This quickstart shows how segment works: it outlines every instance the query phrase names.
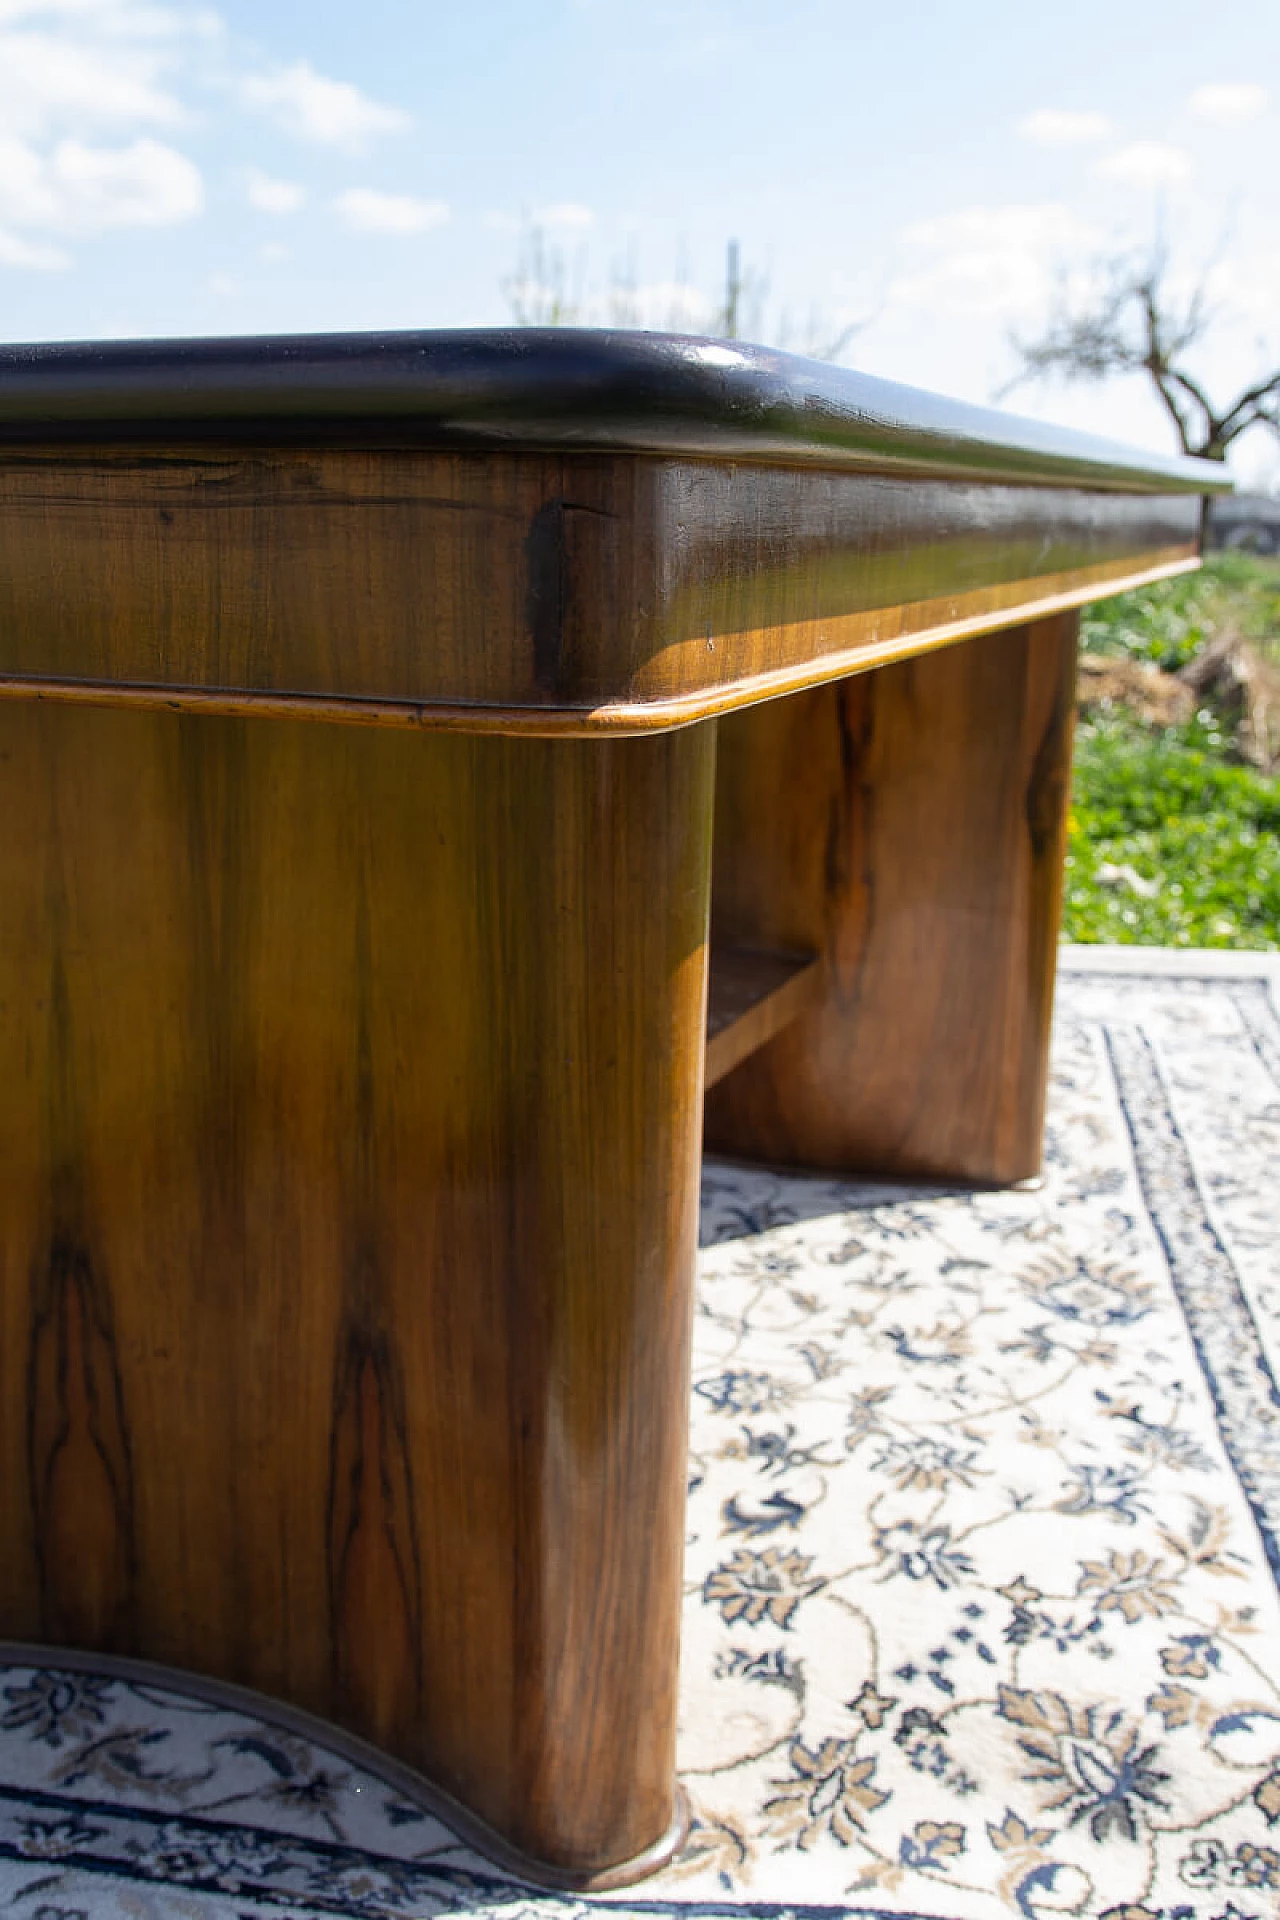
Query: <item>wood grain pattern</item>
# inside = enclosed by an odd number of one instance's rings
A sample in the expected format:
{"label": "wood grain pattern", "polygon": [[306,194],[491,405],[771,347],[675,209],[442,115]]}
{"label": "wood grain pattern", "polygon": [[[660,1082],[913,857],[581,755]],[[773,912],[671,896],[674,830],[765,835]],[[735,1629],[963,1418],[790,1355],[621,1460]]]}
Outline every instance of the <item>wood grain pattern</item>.
{"label": "wood grain pattern", "polygon": [[134,1653],[253,1686],[339,1722],[424,1772],[511,1845],[576,1885],[671,1838],[690,1291],[696,1222],[714,736],[706,728],[614,744],[512,742],[14,703],[0,709],[0,816],[22,827],[0,837],[0,1635]]}
{"label": "wood grain pattern", "polygon": [[795,955],[734,946],[721,946],[712,950],[709,971],[705,1084],[708,1088],[774,1035],[816,997],[821,980],[821,966],[816,955]]}
{"label": "wood grain pattern", "polygon": [[[884,417],[872,385],[752,354],[618,341],[534,343],[565,412],[540,427],[529,342],[402,340],[34,350],[0,370],[0,1633],[143,1656],[267,1692],[365,1737],[437,1783],[489,1843],[562,1885],[600,1886],[658,1864],[680,1833],[673,1769],[691,1274],[696,1224],[714,810],[716,939],[757,958],[728,979],[736,1018],[713,1023],[707,1120],[721,1148],[812,1165],[1007,1181],[1037,1164],[1061,860],[1076,603],[1196,564],[1199,468],[1131,463],[926,399]],[[167,442],[162,412],[200,391],[201,439]],[[269,419],[219,419],[248,389],[274,397]],[[122,392],[145,416],[103,438]],[[341,413],[353,393],[382,409],[365,422]]]}
{"label": "wood grain pattern", "polygon": [[1199,499],[877,474],[587,454],[453,455],[392,449],[129,449],[26,451],[7,446],[0,457],[0,694],[500,732],[627,734],[678,725],[1069,605],[1195,563]]}
{"label": "wood grain pattern", "polygon": [[707,1097],[707,1145],[732,1154],[831,1169],[1002,1183],[1033,1175],[1039,1165],[1063,858],[1073,704],[1076,620],[1066,616],[965,644],[721,721],[712,909],[715,940],[818,949],[826,959],[823,999],[720,1082]]}

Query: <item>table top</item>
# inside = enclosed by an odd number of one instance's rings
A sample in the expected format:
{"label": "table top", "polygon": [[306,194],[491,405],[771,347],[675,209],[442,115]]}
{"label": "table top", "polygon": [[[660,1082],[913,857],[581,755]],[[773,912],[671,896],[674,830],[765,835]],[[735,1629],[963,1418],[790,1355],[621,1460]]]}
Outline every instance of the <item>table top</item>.
{"label": "table top", "polygon": [[142,440],[184,434],[239,442],[372,443],[497,450],[598,449],[726,460],[754,459],[1165,492],[1229,492],[1231,483],[1220,463],[1161,456],[764,347],[670,334],[559,328],[506,329],[0,345],[0,442]]}
{"label": "table top", "polygon": [[1198,564],[1202,496],[1231,486],[1220,464],[1148,454],[760,347],[652,333],[518,330],[55,344],[0,347],[0,694],[542,734],[646,731],[680,724],[1062,609]]}

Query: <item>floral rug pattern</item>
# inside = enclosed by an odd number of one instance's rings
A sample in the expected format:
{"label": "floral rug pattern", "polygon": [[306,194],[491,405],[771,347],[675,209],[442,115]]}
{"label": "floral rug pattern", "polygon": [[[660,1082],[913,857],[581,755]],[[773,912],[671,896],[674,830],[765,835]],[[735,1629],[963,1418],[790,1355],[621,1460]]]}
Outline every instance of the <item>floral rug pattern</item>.
{"label": "floral rug pattern", "polygon": [[1197,977],[1191,955],[1183,973],[1066,972],[1060,982],[1046,1171],[1042,1188],[975,1195],[836,1183],[711,1163],[705,1168],[684,1620],[681,1768],[696,1818],[685,1854],[643,1887],[595,1901],[530,1892],[470,1852],[402,1789],[285,1721],[123,1671],[74,1669],[14,1652],[0,1662],[0,1907],[17,1920],[369,1920],[456,1914],[504,1920],[581,1920],[581,1916],[848,1915],[873,1920],[1277,1920],[1280,1903],[1280,1022],[1266,973]]}

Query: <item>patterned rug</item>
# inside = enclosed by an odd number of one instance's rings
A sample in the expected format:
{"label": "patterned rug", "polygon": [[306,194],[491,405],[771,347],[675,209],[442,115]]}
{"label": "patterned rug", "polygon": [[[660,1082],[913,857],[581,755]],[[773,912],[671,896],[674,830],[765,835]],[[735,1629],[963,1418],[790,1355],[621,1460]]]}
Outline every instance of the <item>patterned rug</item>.
{"label": "patterned rug", "polygon": [[712,1164],[706,1166],[687,1570],[681,1763],[696,1821],[681,1860],[643,1887],[599,1901],[532,1893],[481,1861],[416,1804],[408,1784],[297,1717],[144,1672],[9,1652],[0,1671],[0,1907],[20,1920],[380,1920],[439,1915],[563,1920],[579,1916],[856,1915],[865,1920],[1277,1920],[1280,1894],[1280,978],[1268,957],[1074,950],[1061,978],[1046,1176],[1042,1188],[979,1195],[843,1184]]}

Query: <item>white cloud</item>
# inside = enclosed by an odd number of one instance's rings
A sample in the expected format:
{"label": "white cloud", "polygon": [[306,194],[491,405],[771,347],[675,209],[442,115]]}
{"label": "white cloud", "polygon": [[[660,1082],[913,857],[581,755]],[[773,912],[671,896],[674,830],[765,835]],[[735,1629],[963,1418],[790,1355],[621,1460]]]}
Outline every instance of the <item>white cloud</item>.
{"label": "white cloud", "polygon": [[26,141],[0,138],[0,226],[39,229],[60,234],[89,234],[117,227],[172,225],[193,217],[203,206],[203,183],[198,168],[176,149],[145,137],[121,148],[92,147],[71,138],[60,142],[46,155]]}
{"label": "white cloud", "polygon": [[1131,185],[1143,187],[1156,187],[1177,185],[1188,179],[1193,169],[1187,156],[1178,149],[1158,142],[1144,141],[1134,143],[1118,151],[1099,163],[1098,171],[1106,177]]}
{"label": "white cloud", "polygon": [[71,258],[64,250],[44,243],[28,241],[19,236],[0,231],[0,265],[37,270],[53,270],[69,268],[72,263]]}
{"label": "white cloud", "polygon": [[646,329],[703,332],[715,324],[719,306],[714,298],[682,281],[667,280],[646,282],[613,290],[604,301],[595,303],[584,317],[591,322]]}
{"label": "white cloud", "polygon": [[913,243],[936,246],[959,244],[967,246],[1021,246],[1032,250],[1072,243],[1080,238],[1082,229],[1078,217],[1065,206],[1057,202],[970,207],[952,215],[911,223],[903,236]]}
{"label": "white cloud", "polygon": [[68,254],[54,239],[124,227],[166,226],[193,217],[203,206],[203,184],[197,166],[174,146],[150,135],[182,126],[188,117],[172,84],[192,35],[208,37],[218,24],[210,15],[125,0],[0,0],[0,265],[40,269],[70,265]]}
{"label": "white cloud", "polygon": [[[1207,276],[1210,298],[1227,314],[1247,330],[1251,346],[1258,333],[1264,337],[1273,331],[1275,315],[1280,309],[1280,251],[1262,250],[1235,253],[1231,258],[1218,261]],[[1250,367],[1240,372],[1241,385],[1257,376],[1257,369]]]}
{"label": "white cloud", "polygon": [[317,73],[307,61],[299,61],[273,75],[247,76],[241,83],[241,95],[247,104],[266,113],[287,131],[301,138],[354,150],[362,148],[372,136],[401,131],[411,124],[410,116],[400,109],[374,101],[349,82],[330,79]]}
{"label": "white cloud", "polygon": [[1206,118],[1224,121],[1238,121],[1253,118],[1264,109],[1268,98],[1267,89],[1255,83],[1211,83],[1198,86],[1190,96],[1189,103],[1193,113]]}
{"label": "white cloud", "polygon": [[385,193],[370,189],[352,188],[337,196],[334,205],[346,224],[360,230],[387,234],[406,235],[420,233],[443,224],[449,217],[448,204],[437,200],[425,200],[409,195]]}
{"label": "white cloud", "polygon": [[1040,145],[1074,145],[1091,143],[1107,135],[1110,122],[1098,111],[1040,108],[1026,115],[1017,122],[1017,132]]}
{"label": "white cloud", "polygon": [[98,129],[115,130],[137,125],[173,128],[185,120],[182,105],[166,81],[178,60],[182,20],[166,10],[129,8],[112,0],[80,5],[9,5],[0,7],[0,124],[7,133],[39,138],[64,128],[82,137]]}
{"label": "white cloud", "polygon": [[1054,261],[1065,252],[1079,252],[1096,243],[1096,233],[1061,203],[974,206],[949,216],[914,223],[905,230],[904,240],[934,256],[921,269],[903,274],[890,285],[888,302],[984,315],[1013,314],[1038,307],[1050,289]]}
{"label": "white cloud", "polygon": [[0,0],[0,23],[40,20],[65,21],[92,27],[115,38],[177,36],[193,28],[206,32],[219,27],[217,16],[213,13],[148,4],[146,0]]}
{"label": "white cloud", "polygon": [[296,211],[304,204],[306,197],[305,189],[297,183],[275,178],[255,169],[249,169],[246,178],[246,192],[250,204],[255,210],[274,215],[286,215]]}
{"label": "white cloud", "polygon": [[595,217],[591,209],[583,204],[570,202],[553,203],[537,210],[532,217],[532,226],[561,231],[569,230],[584,231],[594,225]]}

